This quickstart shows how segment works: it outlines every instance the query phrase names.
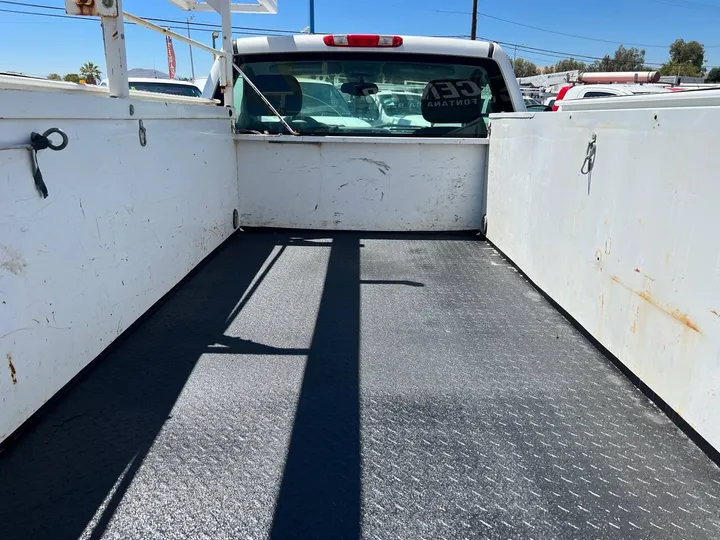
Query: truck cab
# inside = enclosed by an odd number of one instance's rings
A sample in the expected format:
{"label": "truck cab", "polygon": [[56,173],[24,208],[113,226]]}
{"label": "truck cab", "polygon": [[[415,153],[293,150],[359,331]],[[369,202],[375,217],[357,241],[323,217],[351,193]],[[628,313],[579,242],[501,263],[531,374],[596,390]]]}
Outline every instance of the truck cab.
{"label": "truck cab", "polygon": [[[506,54],[499,45],[492,43],[427,37],[364,35],[301,35],[237,39],[234,44],[235,64],[273,106],[280,115],[275,115],[248,82],[237,80],[234,88],[235,126],[238,133],[287,134],[282,119],[299,135],[325,136],[436,137],[486,137],[490,113],[524,111],[525,106]],[[220,65],[216,60],[205,88],[204,96],[222,100],[219,84]],[[407,114],[398,111],[391,102],[400,102],[414,106]]]}

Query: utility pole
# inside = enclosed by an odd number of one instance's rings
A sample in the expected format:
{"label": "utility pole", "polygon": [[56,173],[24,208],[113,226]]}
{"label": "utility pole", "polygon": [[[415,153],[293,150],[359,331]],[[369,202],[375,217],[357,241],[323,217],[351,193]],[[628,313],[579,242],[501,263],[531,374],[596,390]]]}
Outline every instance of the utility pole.
{"label": "utility pole", "polygon": [[309,33],[314,35],[315,31],[315,0],[309,0]]}
{"label": "utility pole", "polygon": [[476,40],[477,36],[477,24],[478,0],[473,0],[472,19],[471,36],[471,40]]}
{"label": "utility pole", "polygon": [[219,36],[219,32],[214,31],[211,35],[212,39],[212,45],[213,49],[216,49],[216,40]]}
{"label": "utility pole", "polygon": [[[191,65],[192,80],[194,81],[195,79],[194,63],[193,56],[192,45],[189,44],[190,59]],[[190,24],[190,20],[195,16],[191,16],[186,19],[187,24],[187,28],[188,38],[191,38]]]}

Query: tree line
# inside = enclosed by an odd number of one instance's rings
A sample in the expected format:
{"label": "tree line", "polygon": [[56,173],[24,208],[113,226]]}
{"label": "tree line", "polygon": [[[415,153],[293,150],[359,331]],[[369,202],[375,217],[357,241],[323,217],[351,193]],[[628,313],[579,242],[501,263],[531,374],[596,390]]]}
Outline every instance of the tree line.
{"label": "tree line", "polygon": [[[71,82],[78,83],[83,79],[88,84],[99,84],[101,80],[101,72],[98,66],[92,62],[85,62],[80,68],[77,73],[69,73],[62,76],[57,73],[51,73],[47,75],[47,79],[52,80]],[[192,79],[187,77],[179,77],[177,80],[181,81],[192,82]]]}
{"label": "tree line", "polygon": [[85,62],[79,69],[77,73],[69,73],[62,76],[56,73],[52,73],[47,76],[47,79],[52,80],[60,80],[77,83],[81,80],[85,80],[87,84],[99,84],[101,77],[101,72],[98,66],[92,62]]}
{"label": "tree line", "polygon": [[522,58],[518,58],[512,62],[517,77],[523,77],[560,72],[578,70],[582,72],[610,72],[633,71],[660,71],[661,75],[676,75],[692,77],[699,77],[704,76],[710,82],[720,82],[720,68],[714,68],[707,72],[704,65],[705,61],[705,47],[697,41],[686,41],[682,39],[677,39],[669,46],[669,58],[659,69],[645,66],[645,50],[633,47],[627,48],[621,45],[612,56],[608,54],[592,63],[588,63],[572,58],[562,59],[554,65],[545,67],[541,69],[531,62]]}

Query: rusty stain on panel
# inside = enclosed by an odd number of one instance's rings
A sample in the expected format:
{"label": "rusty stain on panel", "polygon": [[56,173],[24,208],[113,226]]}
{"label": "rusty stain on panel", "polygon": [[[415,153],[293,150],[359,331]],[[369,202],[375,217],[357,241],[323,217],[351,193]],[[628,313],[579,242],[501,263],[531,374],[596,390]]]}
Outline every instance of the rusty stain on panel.
{"label": "rusty stain on panel", "polygon": [[[66,12],[71,15],[104,16],[118,16],[117,4],[115,0],[102,0],[101,2],[97,2],[94,0],[74,0],[66,3]],[[115,39],[117,35],[113,35],[113,39]]]}
{"label": "rusty stain on panel", "polygon": [[16,370],[12,361],[12,356],[10,352],[9,351],[6,355],[8,363],[11,379],[13,384],[17,384],[17,381]]}
{"label": "rusty stain on panel", "polygon": [[633,317],[633,321],[630,329],[631,333],[635,334],[637,330],[637,325],[640,314],[640,307],[639,305],[635,307]]}
{"label": "rusty stain on panel", "polygon": [[611,276],[612,281],[620,285],[632,293],[636,295],[682,324],[691,330],[700,333],[702,333],[697,324],[684,313],[677,309],[671,309],[659,303],[646,291],[638,292],[621,282],[617,276]]}
{"label": "rusty stain on panel", "polygon": [[638,268],[634,268],[634,272],[639,273],[642,271]]}
{"label": "rusty stain on panel", "polygon": [[97,12],[95,10],[95,4],[94,0],[75,0],[76,9],[79,10],[79,15],[97,15]]}
{"label": "rusty stain on panel", "polygon": [[711,312],[718,317],[720,317],[720,313],[718,313],[718,311],[714,309],[711,309]]}

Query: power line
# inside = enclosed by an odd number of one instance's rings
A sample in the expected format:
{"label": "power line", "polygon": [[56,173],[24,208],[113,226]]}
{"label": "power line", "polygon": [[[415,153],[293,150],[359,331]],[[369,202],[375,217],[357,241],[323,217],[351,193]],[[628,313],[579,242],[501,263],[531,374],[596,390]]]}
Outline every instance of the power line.
{"label": "power line", "polygon": [[[657,48],[668,48],[670,45],[645,44],[617,41],[608,40],[600,38],[596,38],[574,34],[553,30],[523,23],[507,19],[478,11],[477,14],[482,17],[503,22],[552,34],[560,35],[572,38],[618,45],[627,45],[640,47]],[[473,12],[455,10],[435,9],[429,8],[409,7],[402,5],[406,9],[438,13],[452,14],[470,16]]]}
{"label": "power line", "polygon": [[[78,16],[44,13],[17,10],[13,10],[0,8],[0,12],[34,16],[56,18],[60,19],[73,20],[92,21],[95,19],[84,16]],[[264,36],[269,35],[265,32],[251,32],[245,31],[239,33],[241,34],[255,36]],[[170,25],[165,27],[174,30],[186,30],[188,26],[182,26]],[[211,28],[192,28],[196,31],[209,32],[215,31]],[[135,26],[135,23],[130,22],[126,22],[127,25]]]}
{"label": "power line", "polygon": [[[606,43],[616,45],[625,45],[637,47],[654,48],[661,48],[668,49],[671,45],[661,45],[614,41],[600,38],[595,38],[557,31],[526,24],[506,19],[481,12],[477,14],[486,18],[531,29],[557,35],[590,41]],[[459,11],[421,8],[408,8],[412,9],[442,13],[469,15],[472,13]],[[683,4],[677,4],[673,3],[669,0],[650,0],[655,2],[681,6]],[[705,6],[711,8],[720,9],[720,6],[716,6],[694,2],[688,2],[688,4],[693,4]],[[720,45],[704,45],[705,48],[718,48]]]}
{"label": "power line", "polygon": [[[708,4],[705,3],[686,0],[648,0],[652,2],[677,7],[705,10],[720,10],[720,5]],[[703,45],[705,49],[712,48],[720,48],[720,45]]]}
{"label": "power line", "polygon": [[[561,58],[572,57],[580,59],[601,60],[603,59],[600,57],[574,54],[540,48],[530,47],[525,45],[508,42],[493,40],[482,37],[480,39],[488,41],[495,41],[498,43],[511,46],[516,47],[520,50],[525,50],[546,53],[553,55],[557,55]],[[4,9],[0,8],[0,12],[5,12],[35,16],[49,17],[62,19],[79,20],[83,20],[88,21],[93,20],[83,16],[74,16],[63,14],[58,14],[42,13],[26,11]],[[202,31],[211,32],[213,29],[197,28],[195,30]],[[469,38],[466,34],[465,36],[435,36],[438,37],[448,37]],[[182,30],[187,28],[186,27],[179,26],[171,28]],[[267,35],[259,33],[252,34],[248,32],[249,35]],[[0,3],[7,3],[7,2],[0,0]]]}
{"label": "power line", "polygon": [[[518,50],[544,54],[547,56],[562,59],[571,57],[583,61],[602,61],[603,57],[571,53],[498,40],[477,36],[481,40],[491,41],[517,48]],[[4,12],[35,16],[80,20],[93,20],[93,18],[63,14],[57,14],[5,9],[0,9],[0,12]],[[233,29],[242,30],[240,34],[264,36],[269,32],[295,33],[294,31],[245,27],[233,27]],[[0,0],[0,4],[6,4],[19,5],[43,9],[64,10],[63,8],[5,0]],[[210,23],[201,23],[191,22],[194,30],[199,31],[212,32],[221,26]],[[149,20],[159,22],[166,22],[186,25],[186,21],[145,17]],[[453,36],[433,36],[436,37],[461,38],[467,39],[469,35],[457,35]],[[168,28],[180,30],[185,30],[187,26],[169,26]],[[664,64],[657,62],[644,62],[649,66],[660,66]],[[710,68],[716,66],[706,66]]]}
{"label": "power line", "polygon": [[[55,18],[68,19],[75,19],[80,20],[85,19],[85,17],[66,15],[38,13],[39,12],[32,12],[19,10],[5,9],[0,9],[0,12],[4,12],[9,13],[30,15],[43,16]],[[7,3],[5,2],[0,2],[1,3]]]}
{"label": "power line", "polygon": [[[44,5],[32,3],[4,0],[0,0],[0,4],[7,4],[26,7],[59,11],[65,12],[65,9],[61,7]],[[293,30],[271,29],[265,28],[251,27],[233,26],[233,30],[280,33],[296,34],[297,32]],[[178,24],[186,24],[185,20],[148,17],[141,17],[149,21],[171,23]],[[222,25],[214,23],[192,22],[193,27],[197,26],[211,28],[214,30],[220,29]],[[86,17],[81,17],[64,14],[62,15],[51,15],[58,18],[88,19]],[[17,13],[41,15],[51,16],[50,14],[46,14],[34,12],[18,12]]]}
{"label": "power line", "polygon": [[[590,41],[619,45],[625,45],[652,48],[668,48],[670,45],[660,45],[623,42],[590,37],[548,29],[515,21],[492,15],[480,11],[468,12],[463,11],[423,8],[408,8],[404,6],[407,9],[440,13],[464,15],[478,15],[486,18],[535,30],[557,35]],[[23,2],[11,1],[0,1],[0,3],[39,8],[58,10],[64,11],[64,8]],[[269,32],[288,33],[297,33],[293,31],[274,29],[239,27],[234,26],[233,29],[242,30],[252,30]],[[145,17],[144,18],[150,21],[161,22],[167,22],[179,24],[184,22],[180,20]],[[220,25],[208,23],[192,23],[204,26],[211,26],[217,29]],[[671,0],[653,0],[667,3]]]}
{"label": "power line", "polygon": [[[298,32],[294,30],[268,29],[266,28],[250,27],[232,26],[232,29],[237,30],[246,31],[269,32],[277,34],[281,33],[290,34],[297,34]],[[192,22],[191,24],[199,26],[211,28],[214,30],[221,29],[221,25],[212,23]],[[179,23],[184,21],[179,21],[172,19],[168,19],[148,17],[141,17],[149,21],[160,22]]]}
{"label": "power line", "polygon": [[[553,30],[498,17],[487,13],[476,11],[475,13],[486,18],[503,22],[552,34],[579,39],[616,45],[625,45],[650,48],[669,48],[669,45],[658,45],[616,41],[590,37]],[[696,7],[720,9],[720,6],[688,0],[649,0],[654,2],[681,7]],[[270,32],[280,34],[297,34],[295,30],[271,29],[266,28],[233,26],[234,30],[244,31],[248,35],[255,35],[250,32]],[[35,3],[1,0],[0,4],[7,4],[53,10],[64,11],[62,7],[44,5]],[[402,6],[408,9],[441,13],[465,15],[474,15],[470,12],[451,10],[420,8],[409,8]],[[145,17],[149,21],[181,24],[185,21],[173,19]],[[215,29],[221,28],[219,24],[195,22],[193,27],[202,26]],[[704,48],[718,48],[720,45],[705,45]]]}
{"label": "power line", "polygon": [[667,49],[670,45],[664,45],[646,44],[626,42],[615,41],[578,35],[564,32],[547,29],[536,26],[518,22],[480,12],[479,14],[483,17],[522,27],[557,35],[596,42],[606,43],[616,45],[625,45],[650,48],[662,48]]}
{"label": "power line", "polygon": [[[515,47],[519,50],[523,50],[534,53],[541,53],[551,57],[554,56],[560,59],[573,58],[582,61],[601,61],[605,59],[602,57],[575,54],[571,53],[540,48],[503,41],[491,40],[487,38],[480,38],[489,41],[494,41],[502,45],[507,45],[511,47]],[[652,66],[662,66],[664,63],[654,62],[644,62],[645,65]]]}
{"label": "power line", "polygon": [[[486,18],[506,23],[547,33],[584,40],[611,44],[650,48],[662,48],[667,49],[671,45],[666,45],[648,44],[609,40],[585,36],[553,30],[511,20],[478,11],[477,14]],[[440,13],[463,15],[472,15],[472,12],[438,9],[410,7],[402,6],[408,9]],[[720,6],[687,1],[688,5],[675,3],[671,0],[650,0],[656,2],[686,7],[697,6],[704,6],[708,8],[720,9]],[[715,48],[720,47],[720,45],[705,45],[705,48]]]}
{"label": "power line", "polygon": [[[518,50],[525,50],[534,53],[542,53],[542,54],[550,57],[554,56],[560,59],[566,59],[571,58],[582,61],[593,60],[603,61],[605,58],[591,56],[579,55],[568,53],[564,53],[557,51],[549,51],[545,49],[529,47],[517,44],[501,41],[494,41],[497,43],[513,47],[517,47]],[[649,62],[643,61],[643,64],[647,66],[653,66],[660,67],[665,64],[661,62]],[[720,66],[707,65],[706,68],[720,67]],[[609,57],[610,61],[614,61],[612,57]]]}
{"label": "power line", "polygon": [[[500,40],[496,40],[488,37],[480,36],[476,36],[480,40],[492,42],[530,52],[537,53],[541,53],[546,56],[562,59],[572,58],[577,60],[586,61],[594,60],[603,61],[604,57],[595,56],[572,53],[542,48]],[[459,35],[457,36],[433,36],[436,37],[451,37],[464,39],[468,39],[469,35]],[[653,62],[645,62],[646,65],[652,65],[661,66],[663,63]]]}
{"label": "power line", "polygon": [[65,11],[65,8],[54,6],[39,5],[35,4],[22,2],[12,1],[2,1],[0,3],[20,6],[29,7],[41,8],[48,9],[52,10]]}
{"label": "power line", "polygon": [[522,44],[496,40],[492,40],[488,38],[481,38],[488,41],[493,41],[502,45],[507,45],[512,47],[516,47],[521,50],[526,50],[536,52],[548,53],[551,55],[556,55],[563,58],[567,58],[572,57],[577,59],[598,60],[602,60],[603,57],[592,56],[588,55],[576,54],[566,52],[534,47]]}
{"label": "power line", "polygon": [[[96,21],[97,17],[77,16],[62,14],[54,14],[28,11],[5,9],[0,8],[0,12],[64,19],[68,19],[90,21]],[[270,29],[264,28],[233,26],[233,30],[240,30],[239,34],[257,36],[289,34],[298,34],[293,30]],[[217,24],[191,21],[190,24],[192,30],[199,31],[211,32],[221,29],[221,25]],[[143,17],[144,19],[155,22],[163,22],[172,23],[184,26],[167,26],[167,28],[183,30],[187,31],[187,21],[171,19],[147,17]],[[15,2],[7,0],[0,0],[0,4],[8,4],[57,10],[64,12],[64,8],[60,8],[53,6],[44,6],[21,2]],[[456,38],[468,38],[468,35],[438,35],[433,37]],[[127,25],[133,25],[136,23],[126,22]]]}

